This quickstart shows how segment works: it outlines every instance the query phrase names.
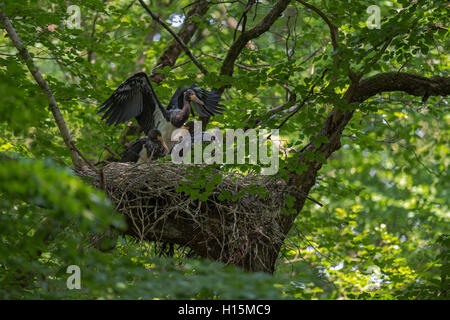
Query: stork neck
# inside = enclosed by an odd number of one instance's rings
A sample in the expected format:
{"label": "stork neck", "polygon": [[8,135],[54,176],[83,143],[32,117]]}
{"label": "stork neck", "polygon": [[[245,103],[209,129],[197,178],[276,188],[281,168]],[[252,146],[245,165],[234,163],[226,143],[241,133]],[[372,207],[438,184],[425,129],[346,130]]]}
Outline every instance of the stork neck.
{"label": "stork neck", "polygon": [[179,128],[188,120],[190,112],[191,112],[191,107],[190,103],[187,99],[183,99],[183,108],[178,112],[176,114],[171,122],[175,127]]}
{"label": "stork neck", "polygon": [[191,112],[191,108],[190,101],[189,101],[186,99],[184,99],[184,102],[182,110],[183,122],[183,124],[188,120],[190,112]]}

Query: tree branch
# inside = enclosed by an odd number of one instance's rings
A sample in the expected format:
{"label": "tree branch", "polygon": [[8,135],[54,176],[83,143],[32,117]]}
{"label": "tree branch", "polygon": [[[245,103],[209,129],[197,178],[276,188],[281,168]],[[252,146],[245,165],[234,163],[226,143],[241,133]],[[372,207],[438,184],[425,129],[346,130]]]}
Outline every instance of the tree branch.
{"label": "tree branch", "polygon": [[407,73],[387,72],[370,77],[360,82],[355,92],[351,97],[350,102],[362,102],[373,96],[383,92],[402,91],[414,96],[422,96],[425,103],[429,96],[445,96],[450,94],[450,78],[437,76],[430,78],[415,75]]}
{"label": "tree branch", "polygon": [[[352,83],[345,93],[344,98],[345,102],[349,104],[362,102],[371,97],[382,92],[395,91],[402,91],[415,96],[421,96],[428,98],[428,96],[445,96],[450,94],[450,78],[442,77],[437,77],[427,78],[406,73],[389,72],[377,75],[366,79],[359,83]],[[313,154],[321,153],[326,160],[336,151],[342,146],[340,140],[344,129],[352,117],[354,110],[348,110],[344,111],[338,108],[334,108],[327,117],[324,122],[322,128],[317,137],[324,136],[327,141],[318,146],[310,143],[297,154],[297,161],[305,163],[307,168],[303,173],[299,175],[294,172],[290,173],[289,185],[297,187],[299,191],[308,194],[310,190],[314,185],[319,171],[323,164],[318,160],[307,160],[305,156],[305,152],[315,153]],[[280,218],[280,224],[283,230],[287,233],[291,227],[296,215],[282,215]],[[296,198],[295,209],[300,212],[303,207],[305,200],[304,198]]]}
{"label": "tree branch", "polygon": [[[223,75],[232,76],[234,69],[234,65],[236,60],[247,43],[251,40],[258,37],[269,29],[275,22],[286,8],[290,2],[289,0],[279,0],[264,18],[253,28],[242,33],[234,43],[233,43],[228,51],[226,56],[221,67],[220,74]],[[218,90],[222,91],[226,88],[223,87]]]}
{"label": "tree branch", "polygon": [[302,108],[312,95],[314,93],[314,89],[320,80],[321,82],[328,71],[330,69],[324,69],[320,77],[311,87],[308,93],[307,94],[295,110],[284,119],[281,124],[277,126],[277,129],[279,129],[292,117]]}
{"label": "tree branch", "polygon": [[333,47],[336,50],[338,47],[338,29],[329,19],[323,12],[316,7],[312,5],[301,0],[297,0],[297,2],[298,2],[304,6],[312,10],[320,16],[328,26],[330,30],[331,39]]}
{"label": "tree branch", "polygon": [[[254,72],[258,70],[256,67],[240,64],[235,62],[234,65],[239,68],[242,69],[249,71]],[[223,61],[226,59],[213,55],[214,54],[203,53],[198,56],[198,57],[203,56],[207,56],[219,61]],[[281,86],[289,93],[291,97],[294,96],[295,98],[295,94],[287,85],[280,83],[282,84],[278,84]],[[268,75],[268,78],[279,81],[280,80],[272,76]],[[291,98],[288,100],[292,100]]]}
{"label": "tree branch", "polygon": [[[328,26],[330,30],[330,34],[333,48],[336,52],[339,46],[338,41],[338,29],[322,11],[316,7],[312,5],[301,0],[295,0],[304,6],[312,10],[320,16]],[[347,73],[352,83],[356,83],[360,80],[362,75],[357,75],[348,67]],[[339,54],[335,56],[335,62],[338,69],[340,64],[339,58],[343,59],[342,51],[337,53]]]}
{"label": "tree branch", "polygon": [[[194,35],[198,28],[198,23],[190,19],[195,16],[200,17],[204,16],[207,11],[209,6],[209,2],[205,0],[199,0],[193,5],[191,9],[187,14],[184,22],[178,34],[179,38],[185,43],[188,43]],[[160,68],[167,66],[173,67],[176,61],[183,50],[179,43],[174,41],[168,45],[161,55],[156,65]],[[150,75],[150,80],[157,83],[161,82],[164,79],[165,75],[161,73],[155,73],[152,75]]]}
{"label": "tree branch", "polygon": [[[55,98],[49,86],[35,65],[28,51],[19,36],[16,32],[9,19],[1,9],[0,11],[0,19],[6,30],[12,42],[19,52],[20,56],[24,59],[28,69],[33,76],[35,80],[47,97],[50,111],[51,111],[65,144],[70,151],[71,158],[75,169],[81,169],[82,165],[81,161],[73,147],[73,143],[72,138],[61,113]],[[4,6],[0,3],[0,8]]]}
{"label": "tree branch", "polygon": [[150,9],[145,3],[143,0],[139,0],[139,1],[142,6],[149,14],[152,18],[154,20],[158,23],[169,32],[189,57],[204,75],[208,75],[208,72],[200,63],[191,52],[187,47],[183,41],[169,26],[150,10]]}
{"label": "tree branch", "polygon": [[[208,10],[209,6],[209,2],[205,0],[200,0],[191,5],[192,7],[187,14],[183,24],[177,35],[184,43],[188,43],[192,38],[198,29],[198,22],[192,21],[191,18],[195,16],[200,17],[204,16]],[[173,41],[166,47],[156,63],[156,67],[151,70],[155,70],[160,69],[166,66],[173,67],[175,64],[179,56],[183,51],[183,49],[177,41]],[[136,125],[135,125],[125,127],[121,134],[121,138],[119,140],[119,145],[125,145],[128,136],[138,134],[142,130]],[[165,74],[156,72],[149,75],[150,82],[161,83],[165,78]]]}

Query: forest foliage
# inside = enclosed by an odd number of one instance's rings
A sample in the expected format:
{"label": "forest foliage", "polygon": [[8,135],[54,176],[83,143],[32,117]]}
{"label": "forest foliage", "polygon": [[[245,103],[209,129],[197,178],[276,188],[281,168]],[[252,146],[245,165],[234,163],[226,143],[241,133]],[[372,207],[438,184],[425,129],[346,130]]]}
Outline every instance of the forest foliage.
{"label": "forest foliage", "polygon": [[[449,99],[435,95],[425,99],[402,92],[388,92],[377,95],[359,104],[341,139],[342,148],[325,160],[310,195],[324,206],[308,201],[296,218],[278,257],[275,274],[245,272],[234,266],[189,256],[188,248],[176,248],[173,257],[161,256],[161,245],[124,236],[102,242],[100,250],[91,245],[91,236],[111,229],[125,230],[125,221],[102,191],[95,189],[73,173],[70,154],[48,109],[47,98],[32,77],[3,28],[0,43],[0,299],[66,298],[111,299],[433,299],[448,299],[450,275],[450,182],[448,175],[450,126]],[[363,0],[331,1],[305,1],[321,9],[339,29],[340,50],[333,49],[329,27],[318,14],[294,0],[267,32],[252,40],[240,53],[232,77],[219,74],[223,60],[233,41],[235,27],[246,6],[245,1],[211,1],[206,15],[192,18],[200,25],[188,47],[209,72],[202,75],[186,54],[181,54],[175,65],[156,69],[158,59],[174,38],[150,17],[138,1],[126,0],[36,0],[19,1],[7,0],[1,9],[7,15],[54,94],[77,148],[94,163],[106,158],[105,145],[118,154],[125,148],[119,142],[125,125],[108,127],[96,114],[96,109],[122,81],[137,71],[163,73],[165,79],[153,87],[165,105],[178,86],[193,83],[209,89],[228,86],[223,95],[226,112],[211,119],[209,126],[221,129],[254,126],[269,129],[277,128],[304,98],[304,104],[280,129],[283,146],[280,155],[280,171],[275,178],[283,179],[292,171],[300,173],[307,169],[291,155],[309,143],[322,144],[316,137],[332,105],[345,109],[350,107],[339,102],[350,82],[344,70],[362,71],[365,77],[382,72],[406,72],[424,77],[449,76],[448,33],[449,4],[444,1],[377,1],[381,11],[381,28],[368,29],[366,8],[374,3]],[[176,0],[153,0],[148,6],[176,31],[180,30],[187,12],[196,1]],[[246,30],[256,25],[274,6],[275,1],[262,0],[248,12]],[[82,271],[82,290],[67,290],[68,265],[79,265]],[[67,10],[71,4],[80,7],[81,19],[79,28],[70,28],[62,22],[71,18]],[[258,166],[242,165],[225,166],[222,170],[245,172]],[[392,38],[382,53],[373,48],[387,38]],[[280,112],[268,113],[271,109],[283,105]],[[287,198],[287,214],[292,209]],[[306,98],[314,85],[313,96]]]}

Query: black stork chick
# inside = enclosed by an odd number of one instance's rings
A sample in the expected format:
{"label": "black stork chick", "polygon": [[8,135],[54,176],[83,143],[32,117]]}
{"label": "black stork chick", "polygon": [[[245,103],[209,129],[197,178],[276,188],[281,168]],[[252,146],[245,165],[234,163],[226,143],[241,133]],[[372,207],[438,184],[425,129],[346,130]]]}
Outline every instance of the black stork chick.
{"label": "black stork chick", "polygon": [[163,139],[160,131],[156,129],[151,129],[148,134],[148,136],[138,139],[132,144],[122,153],[121,157],[120,162],[135,162],[140,163],[148,161],[157,159],[163,157],[168,154],[169,150],[164,140]]}
{"label": "black stork chick", "polygon": [[104,113],[101,119],[106,119],[107,125],[117,125],[135,118],[143,131],[148,133],[150,129],[157,129],[161,131],[163,139],[166,141],[170,148],[174,145],[171,139],[172,132],[176,129],[181,127],[188,118],[191,112],[195,117],[194,111],[190,106],[191,101],[199,117],[209,117],[220,114],[224,111],[224,107],[219,104],[221,95],[213,91],[205,90],[195,85],[187,87],[179,87],[174,94],[166,108],[163,107],[156,94],[147,75],[143,72],[139,72],[132,76],[120,85],[106,101],[98,107],[98,113]]}
{"label": "black stork chick", "polygon": [[[193,148],[195,144],[199,144],[206,145],[214,141],[215,141],[215,136],[209,132],[201,131],[196,133],[194,121],[188,121],[180,128],[188,131],[189,135],[187,138],[181,131],[174,135],[175,143],[181,143],[185,144],[184,140],[185,136],[190,142],[189,147]],[[183,158],[183,148],[179,152],[179,156]]]}
{"label": "black stork chick", "polygon": [[194,142],[199,141],[203,143],[208,143],[215,140],[215,138],[211,133],[204,131],[201,132],[196,134],[195,131],[194,127],[194,123],[193,121],[189,121],[182,126],[182,128],[188,131],[191,136],[191,143],[193,146]]}

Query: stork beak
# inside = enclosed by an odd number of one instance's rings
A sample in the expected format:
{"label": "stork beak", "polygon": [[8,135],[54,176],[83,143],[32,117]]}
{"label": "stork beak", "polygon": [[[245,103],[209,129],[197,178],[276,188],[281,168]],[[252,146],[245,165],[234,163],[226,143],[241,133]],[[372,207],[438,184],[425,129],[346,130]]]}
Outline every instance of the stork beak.
{"label": "stork beak", "polygon": [[190,95],[190,100],[202,105],[204,105],[204,102],[198,98],[196,94],[194,94],[194,93]]}
{"label": "stork beak", "polygon": [[163,136],[158,136],[157,138],[161,143],[163,147],[166,151],[166,154],[170,153],[169,152],[169,150],[163,138],[161,137]]}

